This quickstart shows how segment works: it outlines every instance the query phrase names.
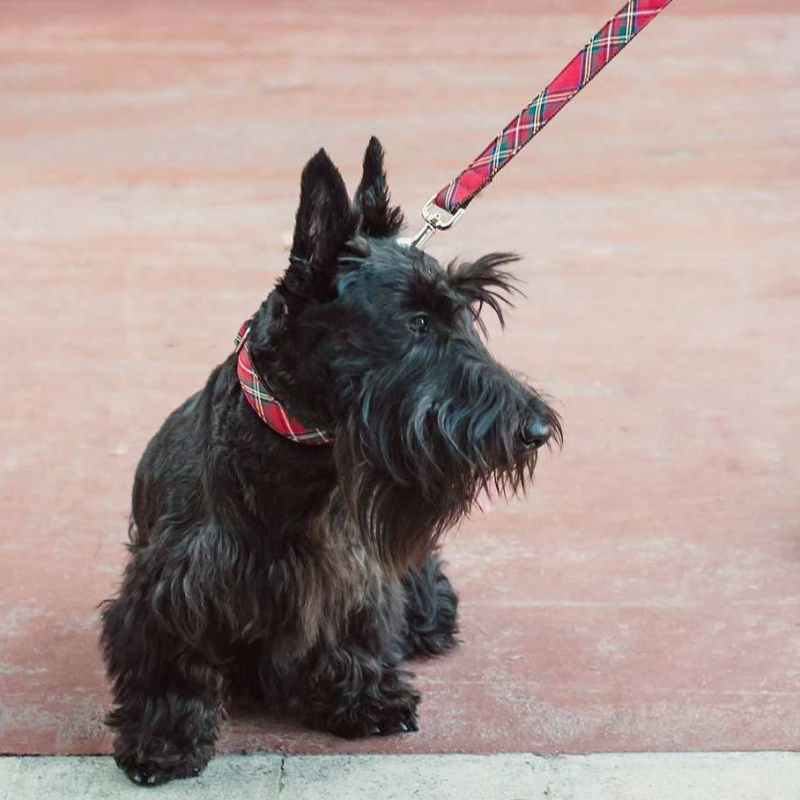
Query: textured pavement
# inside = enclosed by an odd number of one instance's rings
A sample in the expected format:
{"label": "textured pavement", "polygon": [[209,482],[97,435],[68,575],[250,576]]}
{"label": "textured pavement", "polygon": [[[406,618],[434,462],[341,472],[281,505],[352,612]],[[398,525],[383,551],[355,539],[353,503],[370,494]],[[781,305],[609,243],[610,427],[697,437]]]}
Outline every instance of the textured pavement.
{"label": "textured pavement", "polygon": [[[305,731],[294,721],[239,709],[227,727],[221,749],[298,753],[561,752],[800,749],[798,494],[798,26],[796,2],[675,2],[503,172],[452,233],[435,238],[429,250],[443,258],[508,248],[525,255],[516,269],[528,294],[491,342],[496,354],[555,398],[565,420],[564,452],[544,455],[531,497],[470,520],[446,542],[451,575],[462,597],[463,647],[444,660],[414,666],[424,697],[419,734],[352,743]],[[473,156],[617,8],[618,1],[551,1],[477,3],[361,3],[0,1],[0,753],[108,753],[102,717],[109,698],[96,645],[98,603],[113,592],[122,566],[131,480],[138,456],[165,416],[202,383],[287,262],[284,241],[292,224],[302,163],[324,144],[353,188],[367,137],[375,132],[386,146],[391,187],[417,230],[417,208]]]}
{"label": "textured pavement", "polygon": [[[609,753],[546,757],[523,753],[484,755],[372,755],[284,756],[273,754],[229,755],[216,758],[199,779],[174,782],[145,792],[162,800],[326,800],[414,800],[434,797],[438,800],[677,800],[793,800],[800,795],[800,753],[772,752],[737,753]],[[0,800],[141,800],[144,789],[129,782],[110,757],[84,756],[18,757],[0,757]]]}

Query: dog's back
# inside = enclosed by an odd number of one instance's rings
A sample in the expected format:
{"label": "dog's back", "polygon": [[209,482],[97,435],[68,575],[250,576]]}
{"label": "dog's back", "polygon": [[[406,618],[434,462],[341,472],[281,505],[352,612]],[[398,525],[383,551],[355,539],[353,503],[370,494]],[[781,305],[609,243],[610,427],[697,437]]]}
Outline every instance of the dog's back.
{"label": "dog's back", "polygon": [[206,455],[210,447],[213,417],[220,412],[226,398],[234,401],[235,375],[228,360],[212,372],[205,386],[170,414],[147,446],[138,464],[133,483],[130,534],[131,547],[138,548],[148,545],[167,525],[167,520],[180,520],[187,524],[192,516],[201,517],[205,506],[203,495],[204,472],[209,465]]}

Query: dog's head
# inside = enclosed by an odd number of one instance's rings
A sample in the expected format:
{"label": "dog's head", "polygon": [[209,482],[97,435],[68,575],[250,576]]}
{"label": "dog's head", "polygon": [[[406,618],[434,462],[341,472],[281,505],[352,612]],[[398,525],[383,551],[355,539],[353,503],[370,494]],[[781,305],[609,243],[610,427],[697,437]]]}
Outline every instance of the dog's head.
{"label": "dog's head", "polygon": [[373,137],[365,154],[362,180],[351,203],[339,171],[321,149],[304,168],[289,267],[255,318],[251,334],[252,358],[289,411],[307,424],[334,432],[333,454],[343,489],[366,540],[386,560],[400,566],[420,557],[434,544],[440,533],[468,513],[481,489],[494,488],[502,493],[523,491],[532,477],[539,447],[562,437],[558,416],[531,386],[497,362],[486,348],[482,310],[491,309],[503,322],[503,308],[514,290],[511,278],[503,268],[517,258],[507,253],[492,253],[472,262],[443,267],[428,254],[397,242],[403,216],[390,202],[380,143]]}

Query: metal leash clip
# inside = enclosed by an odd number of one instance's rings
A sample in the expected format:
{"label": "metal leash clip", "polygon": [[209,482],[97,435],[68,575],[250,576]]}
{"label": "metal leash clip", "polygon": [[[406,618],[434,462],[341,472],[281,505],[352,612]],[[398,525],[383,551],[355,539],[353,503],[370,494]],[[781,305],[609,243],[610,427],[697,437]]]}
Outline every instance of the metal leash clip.
{"label": "metal leash clip", "polygon": [[454,214],[442,208],[435,203],[436,194],[423,206],[421,214],[425,222],[424,226],[414,237],[403,237],[398,240],[401,244],[411,247],[422,248],[437,230],[446,230],[450,228],[463,216],[465,209],[460,207]]}

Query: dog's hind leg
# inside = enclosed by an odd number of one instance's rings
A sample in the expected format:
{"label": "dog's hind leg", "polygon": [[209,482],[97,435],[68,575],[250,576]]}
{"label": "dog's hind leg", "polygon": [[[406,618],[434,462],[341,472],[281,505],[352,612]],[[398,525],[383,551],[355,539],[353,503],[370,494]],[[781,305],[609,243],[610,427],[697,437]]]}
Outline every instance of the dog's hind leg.
{"label": "dog's hind leg", "polygon": [[406,657],[439,655],[454,647],[457,643],[457,612],[458,598],[449,580],[443,573],[441,560],[438,553],[432,553],[420,568],[411,569],[403,581],[406,597],[405,629],[404,644]]}
{"label": "dog's hind leg", "polygon": [[114,708],[106,721],[115,730],[114,751],[115,760],[133,782],[144,785],[155,785],[176,778],[192,777],[199,774],[213,755],[222,711],[224,682],[222,673],[207,656],[194,651],[158,625],[144,594],[138,591],[129,575],[118,598],[106,604],[103,611],[103,648],[110,675],[113,679]]}

